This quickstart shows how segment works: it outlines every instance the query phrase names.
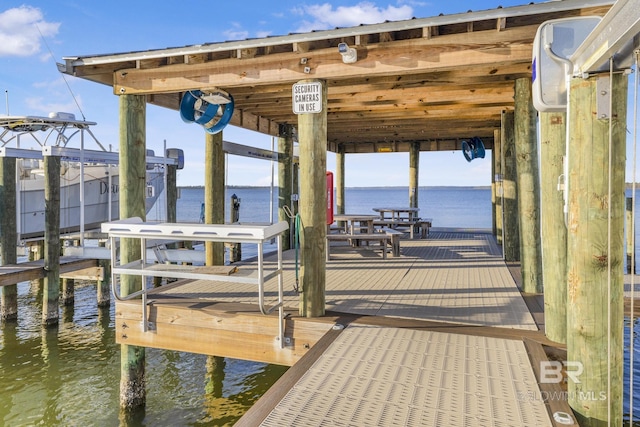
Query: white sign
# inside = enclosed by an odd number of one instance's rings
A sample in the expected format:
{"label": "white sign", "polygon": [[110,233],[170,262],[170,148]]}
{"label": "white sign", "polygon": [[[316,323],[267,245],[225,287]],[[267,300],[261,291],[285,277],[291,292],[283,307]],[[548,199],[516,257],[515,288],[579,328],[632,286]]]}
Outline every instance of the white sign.
{"label": "white sign", "polygon": [[321,82],[309,82],[305,83],[297,83],[293,85],[292,90],[293,112],[296,114],[319,113],[322,111],[322,87]]}

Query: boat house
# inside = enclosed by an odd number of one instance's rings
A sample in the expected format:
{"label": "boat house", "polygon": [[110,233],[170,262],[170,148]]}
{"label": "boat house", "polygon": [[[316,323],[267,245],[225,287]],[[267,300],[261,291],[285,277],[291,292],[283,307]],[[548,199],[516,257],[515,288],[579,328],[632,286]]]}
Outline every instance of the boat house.
{"label": "boat house", "polygon": [[[545,313],[549,340],[567,344],[568,358],[607,359],[607,338],[621,348],[621,333],[607,331],[605,315],[579,307],[605,306],[613,324],[622,323],[621,272],[613,281],[613,292],[600,286],[602,275],[617,261],[612,252],[592,253],[593,247],[606,247],[607,235],[602,233],[602,223],[593,221],[588,194],[597,194],[596,186],[612,185],[617,196],[605,198],[600,207],[613,206],[615,218],[623,215],[624,151],[612,153],[614,163],[602,168],[588,165],[600,161],[572,155],[570,169],[569,218],[565,229],[561,201],[556,203],[558,175],[562,175],[562,160],[539,159],[537,124],[539,120],[542,146],[560,147],[563,155],[567,122],[579,139],[598,140],[607,136],[625,140],[624,130],[607,133],[611,123],[625,118],[626,102],[611,101],[612,108],[595,120],[590,114],[595,92],[604,86],[614,100],[624,98],[627,79],[615,70],[606,83],[597,83],[598,73],[586,73],[571,89],[577,117],[561,112],[538,113],[533,107],[532,79],[534,38],[542,23],[558,19],[607,15],[615,2],[608,0],[564,0],[323,31],[132,52],[86,56],[68,56],[58,69],[63,73],[112,87],[114,96],[120,97],[121,161],[131,176],[120,175],[133,184],[120,190],[128,202],[120,216],[144,216],[135,170],[144,167],[145,104],[153,104],[176,111],[176,123],[185,118],[202,124],[207,166],[205,181],[207,224],[223,224],[224,214],[213,200],[224,198],[224,162],[221,132],[207,132],[222,122],[277,137],[280,168],[280,193],[286,200],[294,191],[289,184],[294,141],[299,144],[299,199],[301,262],[300,271],[299,328],[317,331],[311,319],[326,316],[326,157],[328,151],[336,153],[337,213],[344,213],[344,157],[356,153],[409,152],[408,205],[416,208],[420,152],[461,150],[472,162],[480,143],[492,160],[495,238],[507,262],[521,262],[523,292],[541,295],[544,275]],[[137,342],[121,341],[130,365],[123,364],[123,375],[135,375],[140,362],[136,346],[181,341],[163,341],[159,325],[156,332],[128,331],[127,337],[139,337]],[[573,411],[583,420],[602,420],[608,409],[605,401],[592,404],[569,398]],[[313,350],[313,346],[297,346],[294,338],[293,349],[272,347],[260,354],[271,354],[274,362],[282,362],[284,351],[293,351],[292,363]],[[575,392],[603,385],[601,365],[595,378],[568,386]],[[141,257],[138,243],[122,243],[123,264]],[[212,241],[206,258],[209,265],[221,264],[221,243]],[[219,104],[222,115],[206,115],[205,104]],[[621,357],[613,356],[613,361],[614,381],[621,375]],[[554,221],[539,221],[546,205],[554,210]],[[609,156],[609,139],[593,143]],[[538,163],[557,167],[546,175],[539,170]],[[566,238],[544,243],[542,238],[568,234]],[[137,291],[135,282],[123,284],[129,293]],[[621,221],[615,219],[612,228],[622,235]],[[246,322],[247,330],[260,329],[257,323]],[[135,390],[135,377],[123,381]],[[555,254],[547,265],[541,254]],[[220,340],[220,349],[237,351]],[[547,187],[554,187],[553,196],[544,196]],[[244,357],[251,357],[252,346],[246,346]],[[613,244],[622,247],[622,239]]]}

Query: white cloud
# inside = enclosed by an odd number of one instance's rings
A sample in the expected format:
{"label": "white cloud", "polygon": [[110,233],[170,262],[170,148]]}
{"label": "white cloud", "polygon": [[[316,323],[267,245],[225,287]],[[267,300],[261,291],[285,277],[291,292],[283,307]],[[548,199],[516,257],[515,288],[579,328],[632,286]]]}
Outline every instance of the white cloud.
{"label": "white cloud", "polygon": [[40,53],[42,37],[51,37],[57,35],[60,24],[46,22],[40,9],[29,6],[20,6],[20,7],[9,9],[0,13],[0,57],[5,56],[28,56]]}
{"label": "white cloud", "polygon": [[[72,99],[66,102],[51,102],[51,100],[40,97],[30,97],[25,99],[25,104],[30,112],[47,116],[51,112],[73,112],[77,110],[76,102]],[[82,104],[82,99],[78,95],[77,99],[81,106]],[[61,97],[57,99],[66,99]],[[70,98],[67,94],[66,98]]]}
{"label": "white cloud", "polygon": [[348,27],[357,26],[361,24],[371,24],[392,21],[411,19],[414,11],[410,5],[403,5],[398,7],[392,6],[388,6],[383,9],[370,2],[365,1],[353,6],[340,6],[334,9],[332,5],[328,3],[305,6],[296,9],[292,11],[295,15],[310,16],[310,19],[304,21],[295,32],[306,32],[314,30],[323,30],[338,27]]}
{"label": "white cloud", "polygon": [[243,29],[239,23],[232,23],[232,28],[227,30],[223,32],[228,41],[242,40],[246,40],[249,36],[249,32]]}

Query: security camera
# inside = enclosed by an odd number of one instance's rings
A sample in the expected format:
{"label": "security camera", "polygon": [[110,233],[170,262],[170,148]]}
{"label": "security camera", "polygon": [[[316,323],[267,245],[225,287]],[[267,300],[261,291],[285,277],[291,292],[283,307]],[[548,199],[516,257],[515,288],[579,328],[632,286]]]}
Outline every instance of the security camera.
{"label": "security camera", "polygon": [[338,46],[338,50],[341,55],[342,55],[342,59],[344,63],[355,63],[357,60],[357,51],[355,48],[351,48],[345,43],[339,43]]}

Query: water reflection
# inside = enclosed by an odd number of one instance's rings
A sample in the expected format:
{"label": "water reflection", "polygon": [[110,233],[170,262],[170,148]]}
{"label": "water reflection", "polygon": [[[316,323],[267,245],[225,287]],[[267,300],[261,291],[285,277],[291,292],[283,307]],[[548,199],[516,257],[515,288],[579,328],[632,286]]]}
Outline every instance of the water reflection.
{"label": "water reflection", "polygon": [[[640,319],[634,319],[634,324],[632,329],[630,318],[625,318],[624,325],[624,371],[623,390],[624,420],[628,423],[630,419],[630,409],[633,408],[633,415],[634,427],[640,427]],[[634,387],[633,398],[633,406],[630,406],[630,383],[631,377],[630,372],[633,372],[633,383]],[[633,368],[631,371],[630,357],[631,353],[631,337],[633,337]]]}
{"label": "water reflection", "polygon": [[[76,286],[75,307],[61,309],[63,315],[58,327],[42,329],[37,286],[22,283],[19,287],[19,322],[5,324],[0,329],[0,409],[0,425],[12,426],[33,425],[61,426],[72,425],[119,425],[129,427],[165,425],[210,426],[232,425],[286,371],[285,367],[171,351],[147,349],[147,406],[131,413],[119,413],[120,348],[115,343],[114,308],[96,308],[95,284]],[[640,319],[634,321],[634,382],[636,391],[633,404],[636,426],[640,425]],[[625,332],[625,413],[629,413],[629,386],[630,322],[627,318]]]}
{"label": "water reflection", "polygon": [[129,427],[160,425],[183,425],[206,426],[231,425],[285,372],[286,368],[255,363],[216,358],[200,355],[153,349],[147,349],[147,407],[126,414],[119,411],[120,348],[115,343],[114,308],[97,308],[95,284],[76,284],[75,305],[61,308],[60,323],[54,327],[41,328],[42,287],[36,282],[19,284],[18,289],[19,319],[0,326],[0,414],[0,425],[12,426],[33,425],[120,425]]}

